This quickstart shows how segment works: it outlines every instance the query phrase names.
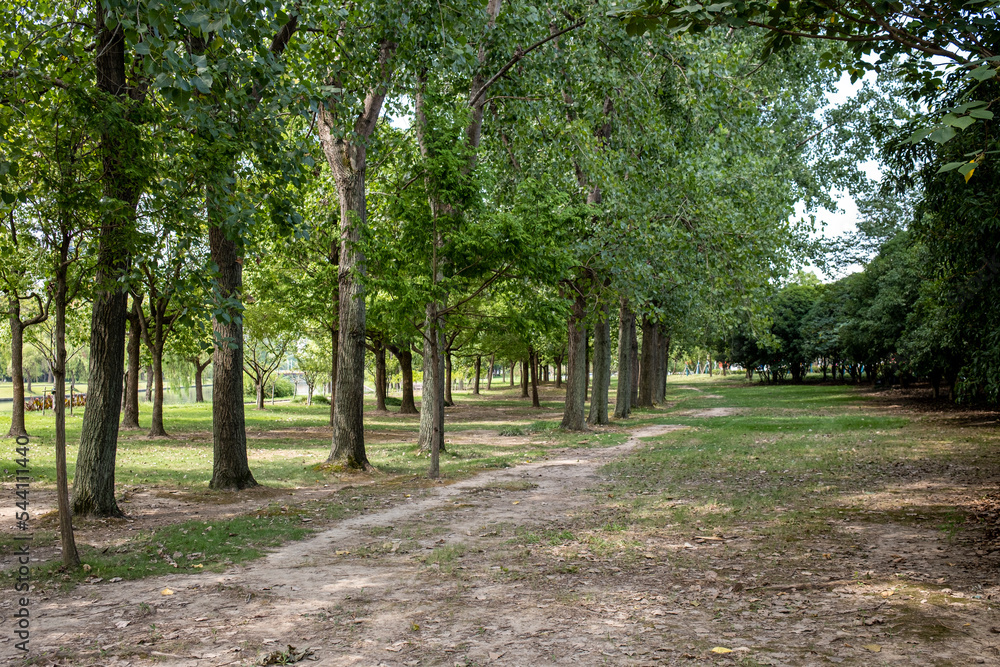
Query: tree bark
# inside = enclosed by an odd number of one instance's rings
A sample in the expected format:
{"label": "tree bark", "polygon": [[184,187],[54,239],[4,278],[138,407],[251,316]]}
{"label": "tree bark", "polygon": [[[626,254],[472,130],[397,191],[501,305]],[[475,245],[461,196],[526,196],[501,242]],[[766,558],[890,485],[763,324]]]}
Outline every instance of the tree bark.
{"label": "tree bark", "polygon": [[333,328],[331,332],[332,349],[331,356],[330,391],[330,401],[329,424],[332,428],[334,422],[336,387],[338,372],[339,329]]}
{"label": "tree bark", "polygon": [[63,566],[71,568],[79,567],[80,561],[73,531],[69,494],[66,449],[67,445],[66,434],[65,400],[66,356],[65,339],[66,335],[67,261],[69,249],[69,239],[64,237],[59,264],[56,269],[56,284],[54,297],[55,315],[55,353],[52,365],[55,387],[54,402],[57,498]]}
{"label": "tree bark", "polygon": [[412,353],[409,348],[400,348],[390,347],[390,349],[396,357],[400,366],[402,382],[401,383],[402,399],[399,414],[418,414],[414,401],[413,375],[412,366]]}
{"label": "tree bark", "polygon": [[557,389],[562,388],[562,364],[563,358],[562,354],[555,356],[555,386]]}
{"label": "tree bark", "polygon": [[444,351],[445,374],[444,395],[444,406],[449,407],[454,406],[454,403],[452,395],[452,356],[450,348]]}
{"label": "tree bark", "polygon": [[[23,367],[23,340],[24,330],[29,327],[42,322],[47,318],[47,314],[41,306],[41,299],[38,300],[40,310],[38,315],[26,321],[22,321],[20,316],[21,312],[19,299],[15,296],[10,296],[11,364],[11,375],[13,386],[12,423],[8,433],[8,437],[28,436],[25,425],[25,413],[24,409],[25,389]],[[30,392],[30,376],[27,384]]]}
{"label": "tree bark", "polygon": [[528,389],[529,385],[529,372],[528,370],[529,362],[526,358],[520,361],[521,369],[520,382],[521,394],[521,398],[527,398],[529,395]]}
{"label": "tree bark", "polygon": [[639,394],[638,407],[653,407],[656,384],[658,360],[660,347],[658,336],[659,330],[656,324],[650,320],[647,315],[642,317],[642,329],[643,335],[641,355],[641,364],[639,380]]}
{"label": "tree bark", "polygon": [[632,312],[632,321],[630,342],[631,352],[631,382],[630,409],[638,404],[638,394],[640,361],[637,328],[635,324],[635,314]]}
{"label": "tree bark", "polygon": [[[103,215],[99,237],[95,290],[92,305],[87,409],[84,414],[73,489],[73,512],[78,515],[123,516],[114,497],[114,476],[122,393],[121,375],[124,362],[127,294],[120,279],[129,270],[137,204],[143,187],[141,172],[142,145],[139,130],[126,115],[117,122],[106,122],[101,137],[103,195],[112,205]],[[96,84],[102,93],[112,96],[127,110],[131,106],[126,71],[124,27],[119,22],[112,28],[107,27],[103,3],[96,3],[95,24],[98,28],[95,53]]]}
{"label": "tree bark", "polygon": [[515,384],[514,375],[515,377],[515,372],[517,361],[513,361],[511,364],[509,384],[510,387],[513,388]]}
{"label": "tree bark", "polygon": [[206,361],[202,363],[199,355],[190,359],[195,367],[195,388],[196,394],[195,403],[204,403],[203,386],[203,373],[205,369],[211,361],[211,358],[206,359]]}
{"label": "tree bark", "polygon": [[152,366],[152,364],[148,364],[145,368],[146,385],[145,390],[145,400],[147,403],[151,403],[153,399],[154,376]]}
{"label": "tree bark", "polygon": [[563,419],[560,426],[565,430],[580,431],[586,430],[584,408],[585,404],[586,358],[587,335],[584,321],[586,313],[586,302],[582,293],[577,293],[572,306],[572,311],[568,319],[568,348],[566,394]]}
{"label": "tree bark", "polygon": [[657,404],[662,404],[665,399],[669,354],[669,350],[671,343],[671,337],[666,333],[661,325],[658,331],[658,337],[660,345],[657,363],[656,386],[655,384],[654,401]]}
{"label": "tree bark", "polygon": [[482,359],[480,355],[476,355],[474,363],[474,372],[475,376],[474,381],[472,394],[477,396],[480,395],[480,385],[481,365]]}
{"label": "tree bark", "polygon": [[131,311],[129,317],[129,330],[127,344],[127,371],[122,423],[121,428],[127,430],[136,430],[140,428],[138,399],[141,346],[141,327],[139,310],[142,302],[142,297],[133,295]]}
{"label": "tree bark", "polygon": [[[443,334],[435,324],[436,318],[436,304],[430,303],[425,306],[426,315],[423,342],[423,363],[422,401],[420,409],[420,427],[418,437],[419,450],[432,455],[432,469],[435,438],[440,427],[440,439],[436,444],[438,451],[445,451],[443,439],[443,424],[437,425],[435,421],[436,417],[435,403],[442,402],[441,416],[443,413],[443,356],[438,352],[443,346]],[[436,392],[438,376],[442,379],[440,401]]]}
{"label": "tree bark", "polygon": [[594,328],[593,359],[593,386],[590,407],[587,422],[593,425],[609,424],[608,411],[611,355],[610,326],[608,318],[607,308],[603,307],[599,313],[599,318]]}
{"label": "tree bark", "polygon": [[[339,225],[341,237],[338,272],[339,330],[338,368],[335,395],[332,399],[334,418],[330,461],[342,461],[348,468],[371,469],[365,449],[363,425],[364,372],[366,322],[364,276],[366,272],[365,257],[358,245],[367,222],[366,192],[367,142],[376,130],[386,92],[385,84],[381,82],[365,96],[363,109],[353,123],[353,132],[344,133],[342,120],[337,118],[326,104],[321,105],[318,116],[317,131],[327,160],[335,179],[340,207]],[[385,78],[389,76],[388,60],[397,45],[384,41],[380,48],[379,65]]]}
{"label": "tree bark", "polygon": [[486,390],[488,393],[491,389],[491,387],[493,376],[493,372],[495,360],[495,354],[491,354],[488,368]]}
{"label": "tree bark", "polygon": [[380,340],[376,340],[373,345],[374,349],[375,363],[375,384],[376,410],[384,412],[387,412],[386,399],[386,379],[387,375],[386,362],[386,349],[384,344]]}
{"label": "tree bark", "polygon": [[[219,490],[240,490],[258,486],[249,468],[246,441],[243,381],[244,352],[242,319],[237,310],[224,303],[219,305],[225,311],[212,319],[215,344],[213,355],[213,473],[209,488]],[[243,300],[242,260],[238,255],[236,243],[227,237],[225,230],[213,225],[209,231],[210,250],[212,259],[219,268],[217,284],[219,294],[224,299]]]}
{"label": "tree bark", "polygon": [[635,334],[636,319],[626,299],[622,297],[620,305],[618,359],[618,378],[614,416],[618,419],[628,418],[631,412],[632,376],[632,351],[631,342]]}
{"label": "tree bark", "polygon": [[529,349],[529,361],[531,385],[532,408],[541,408],[538,389],[538,353],[533,349]]}
{"label": "tree bark", "polygon": [[163,422],[163,412],[164,390],[162,362],[163,350],[163,341],[159,340],[154,343],[155,350],[151,350],[153,364],[154,390],[154,397],[149,437],[167,437]]}

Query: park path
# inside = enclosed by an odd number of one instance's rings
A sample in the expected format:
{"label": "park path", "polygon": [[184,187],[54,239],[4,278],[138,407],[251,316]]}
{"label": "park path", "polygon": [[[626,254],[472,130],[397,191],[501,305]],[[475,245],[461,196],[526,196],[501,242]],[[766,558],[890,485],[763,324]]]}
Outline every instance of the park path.
{"label": "park path", "polygon": [[[336,524],[306,540],[290,543],[256,562],[218,574],[167,576],[127,582],[80,585],[68,594],[52,594],[33,602],[32,651],[38,665],[213,667],[256,664],[310,651],[301,664],[322,667],[448,665],[674,665],[713,662],[775,665],[908,665],[1000,664],[1000,616],[991,606],[999,587],[956,578],[949,588],[897,584],[879,572],[899,562],[933,575],[954,570],[970,557],[938,531],[892,523],[874,524],[846,519],[828,535],[807,539],[793,553],[747,529],[721,537],[676,534],[667,526],[639,533],[617,528],[600,500],[606,491],[598,468],[645,446],[642,440],[683,426],[653,426],[635,430],[620,447],[554,450],[548,459],[484,473],[454,484],[435,486]],[[0,660],[16,665],[8,618],[4,618]],[[868,584],[858,577],[869,568],[877,574]]]}
{"label": "park path", "polygon": [[[178,575],[80,587],[68,595],[54,595],[35,603],[31,645],[35,656],[71,648],[79,664],[145,664],[144,654],[161,665],[250,664],[262,650],[312,647],[321,665],[408,664],[404,659],[416,646],[439,656],[430,662],[440,663],[455,655],[527,665],[541,645],[559,647],[575,654],[581,628],[544,611],[548,606],[521,579],[522,569],[513,563],[489,561],[505,529],[553,531],[593,505],[595,497],[586,490],[599,482],[596,468],[635,449],[643,439],[682,427],[656,426],[637,429],[624,444],[614,447],[555,451],[549,459],[488,472],[453,484],[434,487],[423,497],[411,498],[392,507],[344,520],[308,539],[287,544],[260,561],[216,575]],[[569,569],[548,579],[572,579],[561,593],[604,585],[597,576],[576,576]],[[436,552],[457,555],[461,563],[424,564]],[[538,644],[512,648],[510,637],[539,637]],[[599,643],[615,650],[615,641],[603,637]],[[2,653],[10,658],[12,645],[5,641]],[[594,626],[603,636],[606,625]]]}

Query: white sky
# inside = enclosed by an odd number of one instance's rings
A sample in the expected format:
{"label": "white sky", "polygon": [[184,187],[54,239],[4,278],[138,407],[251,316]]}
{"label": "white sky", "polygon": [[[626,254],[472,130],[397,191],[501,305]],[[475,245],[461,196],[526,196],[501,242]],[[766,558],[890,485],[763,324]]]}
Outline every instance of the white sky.
{"label": "white sky", "polygon": [[[823,238],[832,239],[855,230],[860,216],[854,199],[846,192],[835,190],[831,193],[840,206],[838,211],[820,210],[815,213],[818,228],[815,238]],[[839,105],[854,96],[861,89],[861,81],[852,85],[849,74],[844,73],[837,85],[837,91],[825,94],[831,105]],[[851,265],[828,277],[811,263],[802,268],[807,271],[812,271],[825,282],[832,282],[844,276],[862,270],[862,265]],[[881,179],[881,172],[877,163],[869,160],[859,166],[873,180]],[[805,213],[801,205],[797,207],[796,215],[801,216]],[[872,81],[872,73],[866,73],[865,80]]]}

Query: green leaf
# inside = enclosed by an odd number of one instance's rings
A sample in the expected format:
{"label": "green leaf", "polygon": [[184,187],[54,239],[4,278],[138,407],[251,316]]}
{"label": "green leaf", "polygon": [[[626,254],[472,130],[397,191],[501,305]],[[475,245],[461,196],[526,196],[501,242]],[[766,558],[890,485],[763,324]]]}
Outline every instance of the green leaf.
{"label": "green leaf", "polygon": [[975,161],[970,162],[962,163],[958,170],[962,175],[967,177],[966,180],[968,180],[968,176],[971,172],[975,170],[978,165]]}
{"label": "green leaf", "polygon": [[958,134],[955,129],[951,127],[942,127],[932,132],[928,138],[933,141],[939,144],[944,144]]}
{"label": "green leaf", "polygon": [[970,72],[970,76],[978,81],[983,81],[992,78],[996,75],[997,71],[991,67],[984,65]]}
{"label": "green leaf", "polygon": [[993,112],[988,110],[980,109],[976,109],[972,111],[968,114],[974,118],[988,120],[992,120],[994,116]]}
{"label": "green leaf", "polygon": [[942,173],[954,170],[968,163],[966,162],[951,162],[942,166],[936,173]]}
{"label": "green leaf", "polygon": [[150,49],[149,45],[144,42],[140,42],[135,44],[135,52],[141,55],[150,55]]}
{"label": "green leaf", "polygon": [[192,82],[202,94],[206,94],[210,91],[213,81],[211,74],[206,72],[193,78]]}

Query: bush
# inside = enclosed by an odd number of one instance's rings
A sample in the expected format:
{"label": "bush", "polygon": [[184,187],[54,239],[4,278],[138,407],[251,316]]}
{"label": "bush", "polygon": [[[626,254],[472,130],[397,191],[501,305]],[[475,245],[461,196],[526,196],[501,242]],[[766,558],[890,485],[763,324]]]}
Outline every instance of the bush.
{"label": "bush", "polygon": [[313,403],[316,403],[326,405],[330,405],[330,400],[327,396],[319,394],[314,394],[313,399]]}
{"label": "bush", "polygon": [[[271,387],[273,382],[274,388],[274,398],[285,398],[294,396],[295,392],[295,387],[293,383],[285,377],[273,374],[264,385],[263,390],[265,399],[270,399],[271,395]],[[256,389],[252,379],[245,374],[244,377],[244,395],[252,399],[256,398]]]}

